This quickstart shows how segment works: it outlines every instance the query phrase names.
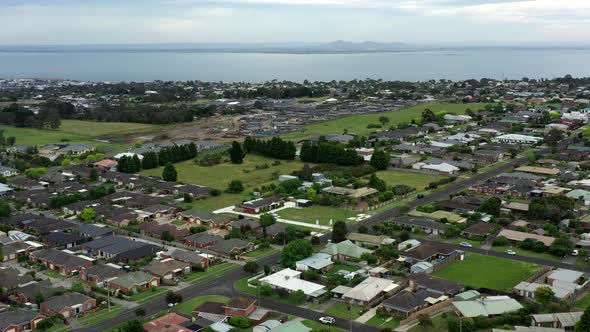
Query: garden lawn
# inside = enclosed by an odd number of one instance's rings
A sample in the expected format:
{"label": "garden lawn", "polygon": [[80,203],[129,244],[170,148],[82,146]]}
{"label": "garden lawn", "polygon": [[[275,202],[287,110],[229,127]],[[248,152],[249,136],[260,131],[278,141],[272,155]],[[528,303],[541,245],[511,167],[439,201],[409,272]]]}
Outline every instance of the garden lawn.
{"label": "garden lawn", "polygon": [[183,280],[190,283],[197,283],[201,281],[213,278],[219,277],[228,271],[239,267],[239,264],[231,263],[222,263],[224,264],[215,265],[209,268],[208,271],[198,272],[193,272],[188,275],[183,277]]}
{"label": "garden lawn", "polygon": [[271,247],[267,248],[259,249],[246,253],[245,256],[247,257],[251,257],[259,259],[265,257],[269,256],[278,252],[279,252],[279,250]]}
{"label": "garden lawn", "polygon": [[493,246],[492,245],[491,250],[499,252],[504,252],[509,249],[515,251],[517,255],[525,256],[530,257],[561,262],[562,258],[555,256],[545,252],[546,253],[539,253],[532,251],[520,249],[519,247],[511,246]]}
{"label": "garden lawn", "polygon": [[329,225],[329,221],[331,218],[334,222],[339,221],[343,221],[347,222],[349,217],[355,217],[360,213],[351,210],[327,206],[313,205],[311,207],[301,208],[290,208],[278,211],[277,214],[283,219],[298,221],[313,224],[318,220],[321,225]]}
{"label": "garden lawn", "polygon": [[447,323],[445,319],[443,318],[442,314],[439,314],[431,318],[433,323],[433,327],[429,328],[424,328],[416,325],[408,330],[410,332],[430,332],[434,331],[441,332],[446,332],[448,331],[447,327]]}
{"label": "garden lawn", "polygon": [[99,311],[92,313],[88,314],[78,320],[84,325],[93,325],[106,320],[111,319],[117,316],[123,312],[128,307],[117,305],[111,305],[111,312],[106,308],[104,308]]}
{"label": "garden lawn", "polygon": [[584,309],[590,307],[590,294],[588,294],[579,300],[575,302],[575,306]]}
{"label": "garden lawn", "polygon": [[384,329],[387,328],[393,329],[397,328],[400,324],[400,322],[398,319],[389,316],[383,317],[376,314],[375,316],[374,316],[365,323],[369,325]]}
{"label": "garden lawn", "polygon": [[442,179],[442,177],[438,176],[409,172],[399,171],[386,170],[384,171],[380,171],[376,173],[377,177],[385,181],[388,186],[400,185],[401,184],[409,186],[414,188],[418,191],[422,191],[427,187],[429,183]]}
{"label": "garden lawn", "polygon": [[354,305],[351,306],[351,311],[350,313],[346,304],[342,303],[337,303],[330,307],[323,312],[332,316],[346,319],[350,319],[352,317],[353,320],[361,316],[362,307]]}
{"label": "garden lawn", "polygon": [[44,274],[51,278],[60,279],[65,279],[65,276],[61,274],[56,271],[48,269],[42,271],[43,273]]}
{"label": "garden lawn", "polygon": [[466,286],[477,288],[488,288],[502,291],[511,292],[513,287],[521,281],[525,280],[537,270],[538,266],[534,264],[496,257],[469,253],[463,261],[457,261],[453,262],[433,274],[435,276],[451,280]]}
{"label": "garden lawn", "polygon": [[310,328],[314,331],[321,331],[340,332],[346,332],[345,330],[332,326],[323,324],[319,322],[311,320],[303,320],[302,323],[306,326]]}
{"label": "garden lawn", "polygon": [[414,119],[420,119],[423,110],[429,108],[435,113],[443,111],[458,114],[464,114],[467,109],[478,110],[484,108],[485,103],[459,104],[431,103],[426,103],[396,111],[371,114],[349,116],[333,120],[312,124],[304,127],[304,132],[295,132],[282,135],[283,138],[297,140],[322,135],[343,133],[345,129],[346,131],[360,135],[367,135],[376,129],[367,129],[367,125],[372,123],[379,124],[379,117],[384,116],[388,117],[390,121],[385,127],[388,128],[392,125],[396,125],[400,123],[410,123]]}
{"label": "garden lawn", "polygon": [[164,296],[167,291],[167,289],[163,288],[158,288],[154,291],[150,290],[148,290],[131,295],[129,298],[130,301],[135,301],[139,303],[143,303],[154,299],[159,297]]}
{"label": "garden lawn", "polygon": [[174,308],[174,312],[175,311],[188,316],[191,317],[194,309],[200,305],[205,302],[210,302],[227,303],[229,300],[229,298],[223,296],[215,295],[209,295],[197,297],[187,301],[183,302]]}

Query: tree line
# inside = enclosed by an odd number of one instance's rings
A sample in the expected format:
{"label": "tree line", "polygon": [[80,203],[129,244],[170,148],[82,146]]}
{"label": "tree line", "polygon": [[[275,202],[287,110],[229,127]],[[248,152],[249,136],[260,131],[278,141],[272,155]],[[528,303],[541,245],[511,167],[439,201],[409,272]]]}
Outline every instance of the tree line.
{"label": "tree line", "polygon": [[122,156],[118,161],[117,171],[128,173],[136,173],[143,169],[151,169],[166,165],[169,163],[175,163],[195,158],[197,155],[197,148],[195,144],[191,142],[192,143],[188,144],[163,148],[158,152],[147,152],[143,154],[143,158],[141,161],[137,155],[129,156]]}
{"label": "tree line", "polygon": [[329,142],[321,138],[317,143],[305,142],[302,146],[300,156],[301,161],[315,163],[326,163],[335,164],[343,166],[355,166],[363,163],[363,158],[356,153],[353,149],[348,149],[336,142]]}
{"label": "tree line", "polygon": [[266,140],[258,139],[251,137],[246,137],[243,144],[244,149],[246,153],[254,153],[278,159],[289,160],[295,159],[296,153],[296,149],[295,144],[291,141],[284,140],[278,137],[274,137],[270,140]]}

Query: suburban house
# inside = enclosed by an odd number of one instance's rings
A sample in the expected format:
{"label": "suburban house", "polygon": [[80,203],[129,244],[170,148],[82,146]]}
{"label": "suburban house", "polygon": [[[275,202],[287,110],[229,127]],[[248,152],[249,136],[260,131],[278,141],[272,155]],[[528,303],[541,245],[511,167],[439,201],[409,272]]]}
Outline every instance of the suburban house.
{"label": "suburban house", "polygon": [[434,243],[423,243],[423,244],[408,250],[404,252],[400,253],[400,258],[409,263],[414,264],[418,262],[432,262],[436,260],[442,261],[448,259],[453,259],[457,257],[459,253],[454,249],[448,246],[439,245]]}
{"label": "suburban house", "polygon": [[186,322],[191,322],[191,319],[177,313],[172,312],[160,317],[154,319],[148,322],[143,324],[144,329],[150,332],[188,332],[193,330],[188,328],[184,326]]}
{"label": "suburban house", "polygon": [[512,134],[507,134],[496,136],[492,139],[495,142],[511,144],[530,145],[536,144],[542,141],[541,137],[532,136],[519,134],[515,134],[511,133]]}
{"label": "suburban house", "polygon": [[149,273],[164,280],[169,280],[175,277],[181,276],[190,273],[191,269],[190,264],[178,261],[171,258],[167,258],[159,261],[155,260],[144,267],[144,270]]}
{"label": "suburban house", "polygon": [[527,239],[531,239],[539,241],[543,243],[543,244],[548,247],[552,245],[556,238],[536,234],[517,231],[505,229],[502,229],[497,235],[497,237],[503,236],[512,242],[521,242]]}
{"label": "suburban house", "polygon": [[27,309],[18,308],[14,310],[7,310],[0,313],[0,331],[5,332],[21,332],[35,330],[37,324],[46,318],[43,315],[37,312]]}
{"label": "suburban house", "polygon": [[391,244],[395,242],[395,240],[383,235],[378,236],[374,235],[359,233],[351,233],[347,235],[348,240],[352,241],[356,245],[367,247],[379,247],[385,245]]}
{"label": "suburban house", "polygon": [[210,250],[218,253],[225,256],[232,257],[236,257],[245,253],[252,251],[254,248],[254,243],[239,239],[229,239],[220,241],[213,245],[209,247]]}
{"label": "suburban house", "polygon": [[580,321],[583,314],[583,312],[563,312],[559,313],[537,314],[531,315],[532,319],[531,326],[542,328],[551,328],[562,329],[566,331],[573,331],[577,322]]}
{"label": "suburban house", "polygon": [[172,258],[176,260],[181,262],[188,263],[191,267],[198,266],[204,267],[208,267],[210,263],[208,256],[197,253],[192,251],[188,251],[179,249],[174,249],[170,252],[162,252],[158,255],[163,258]]}
{"label": "suburban house", "polygon": [[332,186],[321,190],[325,193],[330,194],[337,196],[345,196],[356,199],[361,199],[369,197],[378,194],[378,192],[375,188],[363,187],[354,189],[352,188]]}
{"label": "suburban house", "polygon": [[407,317],[416,312],[425,308],[431,304],[429,301],[440,298],[439,294],[432,293],[425,290],[420,290],[413,292],[404,290],[387,299],[382,303],[382,307],[391,315],[395,317]]}
{"label": "suburban house", "polygon": [[52,296],[57,292],[65,291],[64,287],[57,287],[48,280],[42,280],[40,281],[32,281],[28,283],[21,285],[17,288],[15,292],[16,298],[19,303],[35,303],[35,299],[39,293],[45,298],[48,298]]}
{"label": "suburban house", "polygon": [[461,233],[461,235],[468,237],[473,237],[471,236],[480,237],[486,237],[494,232],[498,226],[494,224],[490,223],[482,222],[478,222],[471,225],[464,229]]}
{"label": "suburban house", "polygon": [[8,177],[15,176],[19,174],[19,171],[16,169],[2,165],[0,163],[0,175],[7,178]]}
{"label": "suburban house", "polygon": [[452,281],[440,278],[434,277],[424,273],[418,273],[411,276],[409,280],[409,287],[414,290],[425,290],[431,293],[439,294],[444,295],[451,297],[462,292],[465,287]]}
{"label": "suburban house", "polygon": [[406,216],[401,216],[399,217],[393,218],[390,222],[400,225],[409,227],[414,228],[418,228],[424,232],[428,234],[436,234],[434,235],[444,234],[444,230],[446,226],[444,223],[439,223],[432,219],[416,217]]}
{"label": "suburban house", "polygon": [[272,196],[261,198],[245,202],[238,206],[237,210],[244,213],[253,214],[258,214],[272,210],[280,207],[284,205],[284,199],[278,196]]}
{"label": "suburban house", "polygon": [[323,249],[319,252],[328,254],[332,256],[333,260],[348,260],[352,258],[355,259],[360,259],[362,255],[366,253],[369,254],[373,253],[375,251],[361,247],[353,243],[349,240],[346,240],[338,243],[330,243]]}
{"label": "suburban house", "polygon": [[326,287],[323,285],[304,280],[300,278],[302,272],[293,270],[287,268],[267,276],[260,279],[260,283],[268,285],[274,289],[282,289],[290,293],[300,290],[309,298],[315,298],[319,297],[327,292]]}
{"label": "suburban house", "polygon": [[330,254],[322,253],[317,253],[302,260],[296,262],[296,271],[305,271],[310,270],[317,271],[323,273],[329,271],[333,267],[334,263]]}
{"label": "suburban house", "polygon": [[116,236],[106,236],[101,238],[82,244],[82,248],[86,250],[95,257],[109,260],[110,259],[114,259],[125,262],[136,260],[153,255],[162,250],[161,248],[154,245],[139,241],[135,241],[127,238]]}
{"label": "suburban house", "polygon": [[70,233],[65,233],[61,231],[55,232],[50,233],[44,237],[44,241],[49,247],[63,249],[71,248],[76,246],[86,241],[86,237],[78,234]]}
{"label": "suburban house", "polygon": [[236,316],[247,317],[255,311],[257,307],[255,299],[248,298],[244,297],[234,297],[228,302],[222,306],[227,316]]}
{"label": "suburban house", "polygon": [[177,213],[177,219],[180,220],[186,221],[191,224],[202,225],[211,228],[219,228],[222,226],[228,226],[232,221],[231,217],[205,212],[201,210],[192,208],[194,209],[183,211]]}
{"label": "suburban house", "polygon": [[62,274],[66,275],[70,275],[83,269],[91,267],[93,264],[94,260],[85,256],[78,256],[53,248],[43,250],[30,253],[30,259],[44,265],[49,269],[57,271]]}
{"label": "suburban house", "polygon": [[133,271],[120,276],[113,279],[108,282],[108,288],[119,290],[124,293],[128,294],[132,294],[138,292],[150,289],[152,287],[158,287],[160,284],[160,278],[152,275],[148,273],[141,271]]}
{"label": "suburban house", "polygon": [[506,313],[518,311],[524,307],[516,300],[507,296],[489,296],[478,299],[465,301],[453,301],[453,305],[458,313],[463,317],[472,318],[481,316],[485,317],[498,316]]}
{"label": "suburban house", "polygon": [[31,252],[42,249],[46,246],[35,241],[27,240],[29,241],[14,241],[2,244],[3,261],[16,260],[21,257],[28,257]]}
{"label": "suburban house", "polygon": [[95,299],[79,293],[73,292],[69,292],[64,294],[51,297],[42,303],[40,305],[40,311],[48,315],[59,314],[63,315],[65,318],[78,317],[87,313],[95,310],[97,306]]}
{"label": "suburban house", "polygon": [[127,272],[121,269],[108,264],[98,264],[80,271],[80,279],[95,285],[102,287],[106,286],[106,283],[110,280],[123,275]]}
{"label": "suburban house", "polygon": [[391,280],[374,277],[369,277],[342,295],[342,297],[346,303],[367,307],[371,307],[381,302],[385,298],[396,290],[400,286]]}

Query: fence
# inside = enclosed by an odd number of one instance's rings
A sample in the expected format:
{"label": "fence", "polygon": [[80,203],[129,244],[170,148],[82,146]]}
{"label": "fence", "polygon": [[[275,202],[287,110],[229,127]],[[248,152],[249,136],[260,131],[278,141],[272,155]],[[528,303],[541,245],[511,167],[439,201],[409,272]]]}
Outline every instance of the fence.
{"label": "fence", "polygon": [[411,314],[405,319],[401,321],[400,322],[400,326],[402,326],[418,318],[418,316],[423,315],[429,315],[435,312],[443,309],[452,305],[452,299],[448,299],[444,301],[425,308]]}

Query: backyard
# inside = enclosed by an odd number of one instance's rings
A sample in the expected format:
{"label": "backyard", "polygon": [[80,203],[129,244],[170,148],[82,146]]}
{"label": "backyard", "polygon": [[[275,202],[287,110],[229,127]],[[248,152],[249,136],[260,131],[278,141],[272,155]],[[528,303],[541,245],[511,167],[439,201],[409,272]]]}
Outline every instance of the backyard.
{"label": "backyard", "polygon": [[451,280],[463,285],[475,288],[488,288],[502,291],[511,292],[513,287],[536,272],[538,266],[534,264],[490,256],[475,254],[467,254],[464,260],[451,263],[433,274],[435,276]]}
{"label": "backyard", "polygon": [[215,295],[208,295],[206,296],[202,296],[191,299],[183,302],[174,308],[175,311],[188,316],[191,317],[194,309],[202,304],[206,302],[210,302],[227,303],[229,300],[229,298],[223,296]]}

